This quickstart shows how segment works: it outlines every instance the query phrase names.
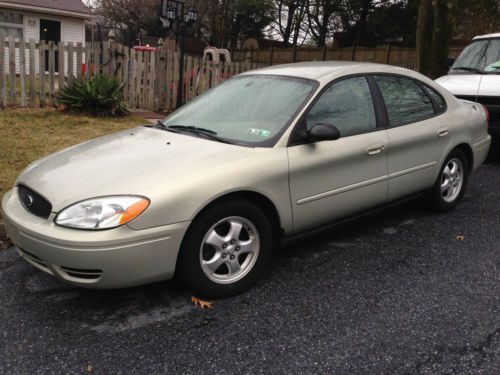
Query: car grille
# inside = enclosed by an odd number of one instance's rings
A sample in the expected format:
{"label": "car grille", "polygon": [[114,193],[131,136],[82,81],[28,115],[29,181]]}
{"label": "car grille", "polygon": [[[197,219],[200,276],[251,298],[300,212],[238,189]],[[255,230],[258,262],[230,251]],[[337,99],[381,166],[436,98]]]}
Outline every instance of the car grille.
{"label": "car grille", "polygon": [[21,202],[24,208],[33,214],[42,218],[46,219],[51,215],[52,205],[46,199],[36,192],[29,188],[23,185],[18,185],[18,194]]}
{"label": "car grille", "polygon": [[456,98],[477,102],[486,106],[489,112],[490,116],[490,126],[495,127],[500,127],[500,97],[492,96],[470,96],[460,95]]}

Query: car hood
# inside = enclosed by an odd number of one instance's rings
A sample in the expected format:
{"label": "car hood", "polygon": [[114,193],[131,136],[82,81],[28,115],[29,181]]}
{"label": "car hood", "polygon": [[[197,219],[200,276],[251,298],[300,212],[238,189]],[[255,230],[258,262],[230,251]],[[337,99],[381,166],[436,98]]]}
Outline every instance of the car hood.
{"label": "car hood", "polygon": [[34,162],[23,171],[16,183],[24,184],[33,189],[50,201],[55,213],[73,203],[90,198],[109,195],[128,194],[147,195],[148,188],[160,183],[164,184],[174,180],[179,181],[185,176],[215,167],[219,168],[225,164],[237,162],[252,155],[253,148],[231,145],[187,135],[174,133],[146,127],[139,127],[134,129],[113,134],[71,147]]}
{"label": "car hood", "polygon": [[455,75],[449,75],[438,78],[436,82],[442,86],[454,95],[475,96],[477,95],[481,79],[481,75],[475,74],[457,74]]}
{"label": "car hood", "polygon": [[500,75],[494,74],[486,74],[482,75],[478,74],[454,74],[441,77],[435,80],[436,82],[455,95],[470,96],[500,96]]}

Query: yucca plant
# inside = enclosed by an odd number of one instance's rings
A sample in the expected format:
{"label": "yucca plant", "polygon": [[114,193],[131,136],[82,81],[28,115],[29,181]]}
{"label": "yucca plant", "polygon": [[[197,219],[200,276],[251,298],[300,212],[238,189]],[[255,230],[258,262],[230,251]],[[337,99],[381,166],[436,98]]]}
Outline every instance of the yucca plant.
{"label": "yucca plant", "polygon": [[109,78],[103,75],[95,75],[88,79],[75,80],[69,83],[57,94],[56,101],[60,105],[67,111],[85,113],[94,116],[122,116],[128,113],[127,107],[124,101],[124,85],[114,78]]}

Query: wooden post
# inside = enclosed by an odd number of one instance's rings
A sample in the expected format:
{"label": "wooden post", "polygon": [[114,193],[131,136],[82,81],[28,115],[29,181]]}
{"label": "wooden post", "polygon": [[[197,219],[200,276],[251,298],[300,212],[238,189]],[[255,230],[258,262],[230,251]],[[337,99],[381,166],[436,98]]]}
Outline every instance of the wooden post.
{"label": "wooden post", "polygon": [[325,61],[326,61],[327,49],[326,42],[324,46],[323,45],[322,56],[322,60]]}
{"label": "wooden post", "polygon": [[[74,81],[74,46],[73,42],[68,42],[67,51],[68,55],[68,59],[67,60],[68,62],[67,71],[69,83]],[[64,75],[64,70],[61,71],[61,68],[59,74],[63,73]]]}
{"label": "wooden post", "polygon": [[3,32],[0,32],[0,108],[5,108],[6,106],[6,94],[5,63],[5,36]]}
{"label": "wooden post", "polygon": [[274,65],[273,64],[274,54],[274,46],[272,43],[270,53],[270,66]]}
{"label": "wooden post", "polygon": [[156,68],[156,53],[155,51],[151,51],[149,55],[150,62],[149,69],[149,84],[148,99],[148,103],[149,109],[154,110],[152,111],[156,110],[155,101],[156,103],[155,96],[155,84],[156,76],[155,78]]}
{"label": "wooden post", "polygon": [[179,53],[176,48],[174,55],[174,69],[173,82],[174,80],[173,89],[173,108],[177,108],[178,92],[179,74],[180,64]]}
{"label": "wooden post", "polygon": [[136,107],[135,95],[136,91],[136,78],[137,74],[136,69],[137,67],[136,50],[132,49],[130,49],[130,75],[128,89],[128,104],[134,108]]}
{"label": "wooden post", "polygon": [[193,99],[197,94],[196,90],[197,88],[197,81],[198,77],[199,69],[200,62],[198,58],[194,58],[193,65],[192,87],[192,90],[190,95],[190,99]]}
{"label": "wooden post", "polygon": [[142,51],[137,51],[137,76],[136,74],[137,80],[136,91],[137,99],[137,103],[136,105],[140,108],[142,108],[143,100],[142,100],[143,78],[143,58],[144,52]]}
{"label": "wooden post", "polygon": [[111,77],[115,77],[117,63],[116,58],[116,51],[117,45],[115,41],[111,40],[109,43],[110,46],[109,51],[109,76]]}
{"label": "wooden post", "polygon": [[21,107],[25,107],[27,106],[26,83],[26,51],[24,38],[19,41],[19,61],[20,67],[19,71],[20,75],[21,99]]}
{"label": "wooden post", "polygon": [[130,86],[129,78],[130,60],[130,51],[128,47],[124,45],[123,48],[123,52],[125,56],[123,58],[122,77],[122,81],[124,85],[125,99],[128,102],[128,98]]}
{"label": "wooden post", "polygon": [[[64,43],[65,42],[62,41],[58,42],[58,51],[59,51],[57,55],[58,57],[58,90],[62,90],[64,88],[65,82],[65,48]],[[68,62],[69,60],[69,46],[68,48]],[[69,63],[68,65],[68,75],[69,73]]]}
{"label": "wooden post", "polygon": [[355,61],[356,59],[356,54],[357,44],[359,37],[359,33],[357,37],[354,41],[352,49],[351,61]]}
{"label": "wooden post", "polygon": [[166,71],[164,74],[166,75],[165,88],[165,108],[168,112],[172,107],[171,108],[172,89],[173,65],[172,54],[172,50],[168,47],[167,46],[166,53],[166,62],[165,67]]}
{"label": "wooden post", "polygon": [[15,54],[15,40],[13,36],[9,36],[9,63],[10,85],[10,104],[15,107],[16,101],[16,77]]}
{"label": "wooden post", "polygon": [[[101,49],[100,47],[101,43],[99,42],[97,42],[94,46],[94,74],[101,74]],[[104,74],[104,70],[102,73]]]}
{"label": "wooden post", "polygon": [[296,43],[293,47],[293,62],[295,63],[297,60],[297,47]]}
{"label": "wooden post", "polygon": [[53,41],[49,41],[49,101],[52,106],[54,104],[55,86],[55,44]]}
{"label": "wooden post", "polygon": [[35,107],[36,97],[36,84],[35,86],[36,78],[36,69],[35,62],[36,64],[35,53],[35,43],[34,39],[30,39],[29,44],[29,68],[30,90],[30,105],[31,107]]}
{"label": "wooden post", "polygon": [[90,42],[86,42],[85,45],[85,63],[86,69],[85,76],[87,79],[90,78],[91,74],[92,58],[92,43]]}
{"label": "wooden post", "polygon": [[41,40],[39,42],[39,66],[40,88],[40,106],[42,107],[46,105],[45,95],[46,89],[46,85],[45,80],[46,76],[45,71],[46,73],[45,60],[45,54],[46,46],[45,41]]}
{"label": "wooden post", "polygon": [[186,103],[190,100],[191,96],[191,86],[192,70],[193,60],[192,56],[187,56],[186,67],[185,73],[184,74],[186,78],[185,81],[185,86],[184,90],[185,98],[185,103]]}
{"label": "wooden post", "polygon": [[386,64],[389,64],[390,63],[391,47],[392,49],[391,41],[389,41],[387,46],[386,59]]}
{"label": "wooden post", "polygon": [[77,44],[76,57],[76,71],[77,79],[80,80],[81,80],[82,76],[83,73],[82,73],[83,47],[81,42],[78,42]]}

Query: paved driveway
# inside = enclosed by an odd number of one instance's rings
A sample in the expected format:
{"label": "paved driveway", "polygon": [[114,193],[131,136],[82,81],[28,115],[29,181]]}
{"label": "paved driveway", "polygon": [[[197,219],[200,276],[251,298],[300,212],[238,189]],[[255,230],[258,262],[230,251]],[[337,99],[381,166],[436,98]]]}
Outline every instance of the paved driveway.
{"label": "paved driveway", "polygon": [[469,373],[500,374],[500,164],[483,166],[473,177],[465,200],[454,213],[439,215],[427,211],[419,200],[339,227],[320,236],[293,245],[275,255],[268,273],[259,285],[243,295],[216,302],[212,311],[201,311],[190,305],[190,293],[170,282],[117,291],[91,291],[66,286],[23,262],[12,249],[0,252],[0,374],[69,373],[122,374],[141,373],[288,373]]}

